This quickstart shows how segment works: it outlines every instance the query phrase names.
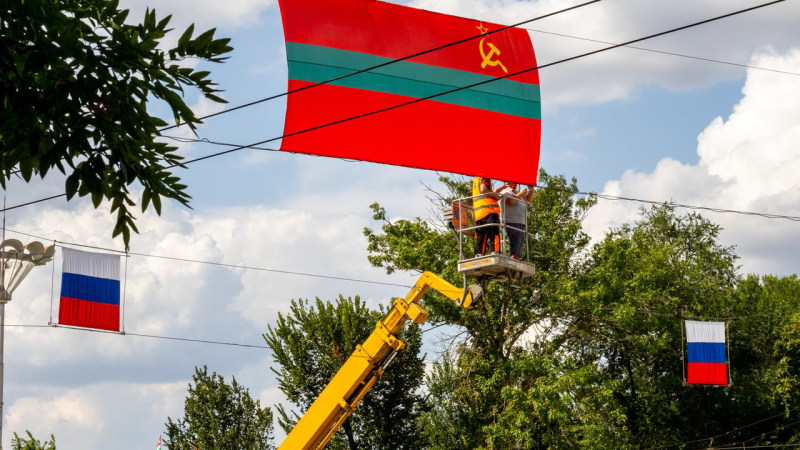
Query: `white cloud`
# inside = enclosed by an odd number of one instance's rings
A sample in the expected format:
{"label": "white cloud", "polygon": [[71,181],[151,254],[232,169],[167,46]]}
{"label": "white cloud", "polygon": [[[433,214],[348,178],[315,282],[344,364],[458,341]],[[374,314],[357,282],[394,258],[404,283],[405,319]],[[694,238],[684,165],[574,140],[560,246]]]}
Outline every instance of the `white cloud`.
{"label": "white cloud", "polygon": [[586,158],[586,154],[571,149],[567,149],[567,150],[557,155],[557,159],[577,161],[582,160]]}
{"label": "white cloud", "polygon": [[[139,0],[123,0],[120,6],[131,10],[129,21],[141,21],[146,7],[155,8],[160,18],[173,13],[173,24],[177,23],[183,25],[177,29],[181,30],[192,23],[196,24],[196,30],[204,30],[208,28],[220,27],[236,29],[253,26],[260,23],[260,15],[269,7],[278,3],[274,0],[230,0],[223,2],[212,0],[160,0],[156,3]],[[173,34],[180,32],[176,30]],[[177,37],[173,38],[177,41]]]}
{"label": "white cloud", "polygon": [[[698,154],[700,158],[698,165],[685,164],[665,157],[651,173],[626,171],[619,180],[607,182],[603,192],[607,194],[656,200],[673,200],[679,203],[784,215],[800,215],[800,146],[800,98],[796,95],[799,85],[796,77],[778,77],[758,70],[749,70],[741,99],[727,119],[716,117],[698,137]],[[731,214],[703,213],[726,229],[722,236],[724,243],[737,245],[745,271],[785,274],[800,272],[796,257],[800,247],[797,240],[797,222]],[[627,202],[611,202],[600,200],[586,221],[587,228],[596,239],[609,227],[636,219],[639,205]],[[800,49],[794,49],[784,54],[761,52],[753,56],[751,64],[796,72],[800,71]]]}
{"label": "white cloud", "polygon": [[[58,449],[101,448],[112,446],[119,448],[146,448],[154,446],[168,415],[174,418],[181,416],[183,401],[188,382],[143,384],[133,383],[100,383],[64,391],[45,389],[39,392],[37,396],[24,397],[6,405],[6,441],[10,440],[12,431],[24,436],[24,431],[29,429],[36,438],[44,440],[54,433]],[[108,441],[111,432],[115,446]]]}

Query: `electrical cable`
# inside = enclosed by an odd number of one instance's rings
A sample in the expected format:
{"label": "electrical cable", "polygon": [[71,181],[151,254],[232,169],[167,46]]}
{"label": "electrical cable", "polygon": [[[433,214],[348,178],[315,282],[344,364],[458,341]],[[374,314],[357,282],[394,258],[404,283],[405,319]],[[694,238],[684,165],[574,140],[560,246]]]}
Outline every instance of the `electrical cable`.
{"label": "electrical cable", "polygon": [[[436,98],[449,94],[480,86],[560,64],[633,44],[713,22],[787,1],[785,0],[774,0],[769,2],[736,11],[667,30],[600,49],[573,56],[549,63],[511,73],[498,77],[460,87],[377,110],[334,121],[329,123],[286,134],[247,145],[244,145],[220,152],[198,158],[183,161],[181,165],[189,164],[220,156],[272,142],[289,137],[298,135],[382,113]],[[63,194],[58,196],[38,200],[21,205],[5,208],[1,211],[6,211],[59,197],[67,196]],[[177,166],[173,165],[165,167],[168,169]],[[382,65],[389,65],[391,61]]]}
{"label": "electrical cable", "polygon": [[[487,35],[503,31],[512,28],[519,27],[526,30],[538,33],[554,35],[574,39],[610,45],[616,45],[616,43],[564,34],[528,28],[521,26],[538,20],[595,3],[592,1],[541,16],[501,28],[482,35],[469,38],[404,57],[328,80],[251,102],[215,113],[197,118],[202,120],[224,114],[285,96],[307,89],[336,81],[381,67],[420,56]],[[760,70],[791,75],[800,76],[800,73],[779,70],[695,56],[640,47],[626,45],[627,48],[679,57]],[[158,130],[161,132],[176,128],[185,124],[177,124]]]}
{"label": "electrical cable", "polygon": [[[268,101],[283,97],[291,94],[343,79],[379,68],[420,56],[479,38],[546,18],[596,3],[603,0],[592,0],[587,2],[523,21],[516,24],[502,27],[498,29],[450,43],[427,50],[419,52],[360,70],[324,81],[293,90],[288,91],[244,104],[218,112],[196,118],[201,121],[206,119],[249,107]],[[158,129],[159,133],[185,125],[187,123],[180,123],[173,125]],[[18,170],[9,172],[15,174],[21,172]]]}
{"label": "electrical cable", "polygon": [[[277,273],[336,280],[397,287],[412,288],[412,285],[374,281],[309,273],[272,269],[252,266],[231,264],[175,257],[126,251],[97,246],[85,245],[62,241],[55,241],[59,245],[74,246],[134,256],[195,263],[223,267]],[[45,240],[54,240],[45,237],[19,231],[7,229],[7,231],[34,238]]]}
{"label": "electrical cable", "polygon": [[252,348],[269,349],[269,346],[264,346],[249,344],[234,343],[230,342],[185,338],[169,336],[145,334],[133,333],[128,332],[122,333],[113,332],[101,330],[96,330],[83,328],[69,327],[57,324],[45,325],[23,324],[6,324],[6,327],[48,328],[55,328],[68,329],[76,331],[94,332],[104,334],[112,334],[124,336],[131,336],[170,340],[182,341],[209,344],[242,347]]}
{"label": "electrical cable", "polygon": [[[677,203],[670,201],[657,201],[626,197],[615,196],[593,192],[576,192],[576,195],[595,196],[593,197],[611,201],[620,200],[659,205],[668,204],[672,206],[687,209],[698,210],[702,210],[719,213],[732,213],[744,215],[758,216],[771,219],[784,219],[794,221],[800,221],[800,216],[783,215],[746,211],[692,205]],[[235,144],[209,140],[206,138],[200,139],[186,138],[166,135],[162,137],[178,141],[184,143],[204,143],[213,145],[233,147],[241,147],[241,144]],[[254,146],[248,148],[257,150],[275,152],[301,154],[306,155],[305,153],[294,152],[291,150],[284,150]],[[547,186],[541,186],[537,185],[536,189],[553,189]],[[356,160],[344,160],[350,162],[364,162]],[[318,155],[307,155],[309,156],[320,156]]]}
{"label": "electrical cable", "polygon": [[[690,55],[635,46],[630,46],[626,45],[625,48],[661,54],[678,57],[703,61],[745,68],[796,76],[800,76],[800,73],[793,72],[761,67],[709,58]],[[522,28],[532,32],[545,34],[569,38],[579,40],[610,45],[617,45],[617,43],[571,35],[528,28]]]}
{"label": "electrical cable", "polygon": [[787,411],[765,418],[744,426],[735,428],[722,434],[706,438],[672,444],[644,449],[645,450],[657,450],[676,446],[713,440],[750,427],[784,415],[794,411],[800,409],[800,405]]}
{"label": "electrical cable", "polygon": [[[603,0],[592,0],[587,2],[522,21],[512,25],[504,26],[495,30],[478,35],[456,41],[430,49],[412,54],[401,58],[389,61],[334,78],[271,96],[198,118],[202,120],[231,112],[268,101],[333,82],[400,62],[414,58],[486,36],[540,20],[596,3]],[[186,124],[176,124],[158,130],[161,132],[176,128]]]}
{"label": "electrical cable", "polygon": [[607,195],[608,194],[600,194],[592,192],[579,192],[576,194],[592,196],[607,200],[618,200],[631,201],[659,205],[668,204],[677,207],[688,209],[702,210],[720,213],[732,213],[746,215],[758,216],[771,219],[784,219],[794,221],[800,221],[800,216],[783,215],[744,211],[710,207],[689,205],[672,202],[646,200],[633,198]]}
{"label": "electrical cable", "polygon": [[776,444],[772,445],[767,445],[747,446],[723,447],[714,447],[712,448],[721,450],[725,449],[735,450],[738,449],[744,449],[767,448],[773,448],[796,447],[800,447],[800,444]]}
{"label": "electrical cable", "polygon": [[388,107],[338,120],[328,123],[250,144],[187,161],[182,164],[201,161],[256,146],[317,130],[405,107],[453,93],[473,88],[533,71],[536,71],[618,48],[695,27],[783,2],[787,0],[774,0],[769,2],[689,24],[610,46],[602,49],[595,50],[534,67],[518,71],[494,78],[423,97]]}
{"label": "electrical cable", "polygon": [[720,446],[712,447],[708,447],[713,449],[734,448],[742,448],[744,445],[746,443],[765,436],[766,435],[780,430],[796,424],[800,423],[800,420],[783,425],[782,425],[772,430],[768,431],[749,439],[742,441],[726,444]]}
{"label": "electrical cable", "polygon": [[[784,219],[794,221],[800,221],[800,216],[783,215],[757,212],[727,209],[712,207],[683,204],[670,201],[657,201],[626,197],[615,196],[593,192],[583,192],[579,191],[574,194],[579,195],[592,196],[602,199],[612,201],[620,200],[657,205],[669,204],[669,205],[685,209],[702,210],[719,213],[733,213],[743,215],[757,216],[770,219]],[[202,143],[220,146],[235,147],[241,147],[241,144],[235,144],[209,140],[206,138],[200,139],[186,138],[166,135],[162,137],[185,143]],[[291,150],[284,150],[254,146],[248,148],[257,150],[275,152],[307,155],[303,153],[295,152]],[[547,186],[536,185],[536,189],[554,189]],[[309,156],[320,156],[318,155],[308,155]],[[365,162],[363,161],[355,161],[356,162]],[[345,160],[349,162],[353,161]]]}
{"label": "electrical cable", "polygon": [[[183,165],[201,161],[245,149],[251,148],[282,139],[374,115],[422,102],[460,91],[469,89],[512,77],[586,57],[647,40],[695,27],[783,2],[787,0],[773,0],[773,1],[740,10],[667,30],[600,49],[584,53],[545,64],[511,73],[498,77],[475,83],[428,96],[416,99],[389,107],[369,112],[291,133],[257,142],[252,144],[241,146],[224,151],[182,162]],[[56,196],[6,208],[1,211],[14,209],[54,198],[67,196],[64,194]],[[165,168],[176,167],[172,165]]]}

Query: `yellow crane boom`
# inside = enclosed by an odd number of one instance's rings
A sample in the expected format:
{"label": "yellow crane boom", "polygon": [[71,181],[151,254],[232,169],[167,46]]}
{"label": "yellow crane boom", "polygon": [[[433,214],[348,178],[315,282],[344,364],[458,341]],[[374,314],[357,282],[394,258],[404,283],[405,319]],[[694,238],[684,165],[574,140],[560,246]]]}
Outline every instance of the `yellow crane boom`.
{"label": "yellow crane boom", "polygon": [[431,272],[424,272],[406,297],[396,299],[391,309],[363,344],[359,345],[282,443],[278,450],[320,450],[327,444],[339,428],[381,376],[398,351],[404,348],[405,344],[398,339],[397,335],[408,320],[422,325],[428,317],[428,313],[418,302],[431,287],[456,302],[460,306],[471,310],[473,302],[482,294],[481,287],[474,285],[466,286],[461,290]]}

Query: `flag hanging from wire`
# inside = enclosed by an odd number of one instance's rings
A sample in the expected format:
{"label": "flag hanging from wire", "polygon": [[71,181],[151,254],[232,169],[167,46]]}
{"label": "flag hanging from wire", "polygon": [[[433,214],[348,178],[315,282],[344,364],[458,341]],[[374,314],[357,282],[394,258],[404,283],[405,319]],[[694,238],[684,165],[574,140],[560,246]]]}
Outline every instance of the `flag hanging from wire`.
{"label": "flag hanging from wire", "polygon": [[[503,26],[492,23],[446,15],[375,0],[280,0],[288,60],[289,92],[282,150],[458,173],[534,185],[537,177],[541,134],[541,109],[538,71],[515,74],[537,66],[532,42],[526,29],[512,28],[491,34]],[[473,39],[401,61],[396,60],[469,38]],[[355,75],[349,74],[379,65],[383,66]]]}
{"label": "flag hanging from wire", "polygon": [[62,279],[59,312],[59,324],[64,325],[120,332],[120,255],[89,252],[66,248],[62,250],[63,258]]}
{"label": "flag hanging from wire", "polygon": [[688,351],[688,384],[728,385],[728,370],[726,352],[726,322],[687,321],[685,322]]}

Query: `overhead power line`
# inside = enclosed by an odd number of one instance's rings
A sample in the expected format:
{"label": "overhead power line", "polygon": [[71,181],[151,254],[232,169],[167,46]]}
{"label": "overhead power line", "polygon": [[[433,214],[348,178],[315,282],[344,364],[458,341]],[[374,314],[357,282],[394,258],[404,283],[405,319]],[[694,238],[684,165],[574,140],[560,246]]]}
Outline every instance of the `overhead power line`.
{"label": "overhead power line", "polygon": [[[603,0],[592,0],[587,2],[569,7],[507,26],[502,27],[495,30],[463,39],[386,62],[327,80],[277,94],[221,111],[196,118],[199,120],[203,120],[235,111],[280,98],[291,94],[334,82],[340,80],[366,72],[391,65],[399,62],[411,59],[489,35],[497,33],[560,14],[602,1]],[[173,125],[158,129],[159,133],[185,125],[185,123],[180,123]],[[42,201],[49,200],[55,198],[63,197],[65,194],[39,200]],[[4,209],[3,211],[29,205],[23,204]],[[13,174],[19,173],[18,169],[10,173]],[[166,168],[176,167],[173,165]]]}
{"label": "overhead power line", "polygon": [[48,328],[67,329],[77,331],[92,332],[104,334],[108,334],[126,336],[133,336],[169,340],[181,341],[208,344],[242,347],[265,349],[269,349],[268,346],[257,345],[199,339],[183,338],[179,337],[136,333],[124,332],[120,333],[82,328],[68,327],[55,324],[47,325],[25,324],[5,324],[6,327]]}
{"label": "overhead power line", "polygon": [[683,204],[670,201],[658,201],[648,200],[626,197],[615,196],[590,192],[579,192],[577,194],[594,196],[602,199],[614,201],[618,200],[627,201],[658,205],[667,204],[675,207],[696,210],[701,210],[719,213],[729,213],[752,216],[757,216],[770,219],[782,219],[794,221],[800,221],[800,216],[783,215],[766,213],[736,210],[720,208]]}
{"label": "overhead power line", "polygon": [[[442,92],[389,107],[361,114],[303,130],[279,136],[205,156],[182,162],[184,165],[259,146],[285,138],[310,132],[397,109],[464,90],[469,89],[534,71],[590,56],[651,39],[713,22],[787,1],[785,0],[775,0],[769,2],[689,24],[610,46],[602,49],[595,50],[541,65],[511,73],[498,77]],[[61,196],[51,197],[6,208],[0,211],[5,211],[67,195],[63,193]]]}
{"label": "overhead power line", "polygon": [[[312,88],[330,83],[353,76],[414,58],[477,39],[513,28],[517,27],[584,7],[601,1],[603,0],[592,0],[587,2],[569,7],[519,22],[515,24],[506,26],[478,35],[473,36],[413,54],[376,65],[334,78],[278,94],[215,113],[198,118],[201,120],[224,114],[252,106]],[[177,124],[160,129],[159,131],[165,131],[176,128],[185,124]]]}
{"label": "overhead power line", "polygon": [[243,265],[231,264],[193,259],[133,252],[104,247],[67,242],[23,232],[10,229],[6,229],[6,231],[47,241],[52,241],[59,245],[73,246],[135,256],[201,264],[230,268],[250,270],[275,273],[320,278],[379,285],[409,288],[414,287],[411,285],[376,281],[309,273],[259,267]]}
{"label": "overhead power line", "polygon": [[[764,71],[796,76],[800,76],[800,73],[780,70],[721,60],[691,55],[636,46],[626,45],[625,48],[661,54],[678,57],[708,62]],[[564,37],[572,39],[585,41],[610,45],[617,45],[617,43],[594,39],[559,33],[527,28],[523,28],[532,32]]]}
{"label": "overhead power line", "polygon": [[[799,406],[791,409],[746,425],[738,427],[724,433],[718,435],[700,439],[655,447],[648,448],[644,450],[656,450],[679,446],[689,444],[709,441],[713,443],[713,440],[729,435],[733,433],[750,427],[785,415],[800,408]],[[729,444],[725,444],[726,448]],[[741,446],[735,448],[742,448]],[[718,448],[717,446],[712,448]]]}
{"label": "overhead power line", "polygon": [[636,43],[659,37],[695,27],[769,6],[787,1],[785,0],[775,0],[770,2],[732,12],[686,25],[617,44],[601,49],[595,50],[534,67],[514,72],[501,76],[416,99],[385,108],[353,116],[310,128],[264,140],[251,144],[238,147],[184,162],[185,164],[204,160],[246,149],[294,136],[379,114],[415,104],[457,92],[473,88],[541,69],[558,65]]}
{"label": "overhead power line", "polygon": [[[5,327],[34,328],[54,328],[67,329],[77,331],[92,332],[104,334],[141,337],[156,339],[169,340],[205,344],[231,346],[248,348],[269,349],[271,347],[259,345],[200,339],[187,338],[171,336],[125,332],[120,333],[82,328],[62,326],[57,324],[44,325],[32,324],[6,324]],[[422,335],[423,334],[447,324],[442,323],[421,331]]]}
{"label": "overhead power line", "polygon": [[[593,192],[576,192],[577,195],[593,196],[600,199],[612,201],[626,201],[657,205],[668,204],[675,207],[686,209],[701,210],[718,213],[729,213],[752,216],[757,216],[770,219],[782,219],[794,221],[800,221],[800,216],[785,215],[747,211],[729,209],[685,204],[671,201],[659,201],[617,196]],[[237,144],[214,141],[206,139],[198,139],[169,136],[163,136],[167,138],[182,142],[203,143],[213,145],[239,148],[241,145]],[[297,153],[290,150],[283,150],[258,146],[254,146],[249,149],[265,151],[288,153]],[[547,186],[541,186],[537,185],[536,189],[553,189]]]}
{"label": "overhead power line", "polygon": [[[466,42],[488,35],[519,27],[533,32],[610,45],[616,45],[616,43],[571,35],[534,29],[520,26],[586,6],[601,1],[597,0],[577,5],[534,18],[530,19],[492,31],[421,52],[347,74],[335,78],[271,96],[198,118],[202,120],[242,109],[315,87],[326,84],[399,62]],[[741,67],[799,76],[799,73],[778,70],[708,58],[646,48],[626,45],[627,48],[685,58]],[[186,124],[177,124],[158,130],[163,132]]]}

